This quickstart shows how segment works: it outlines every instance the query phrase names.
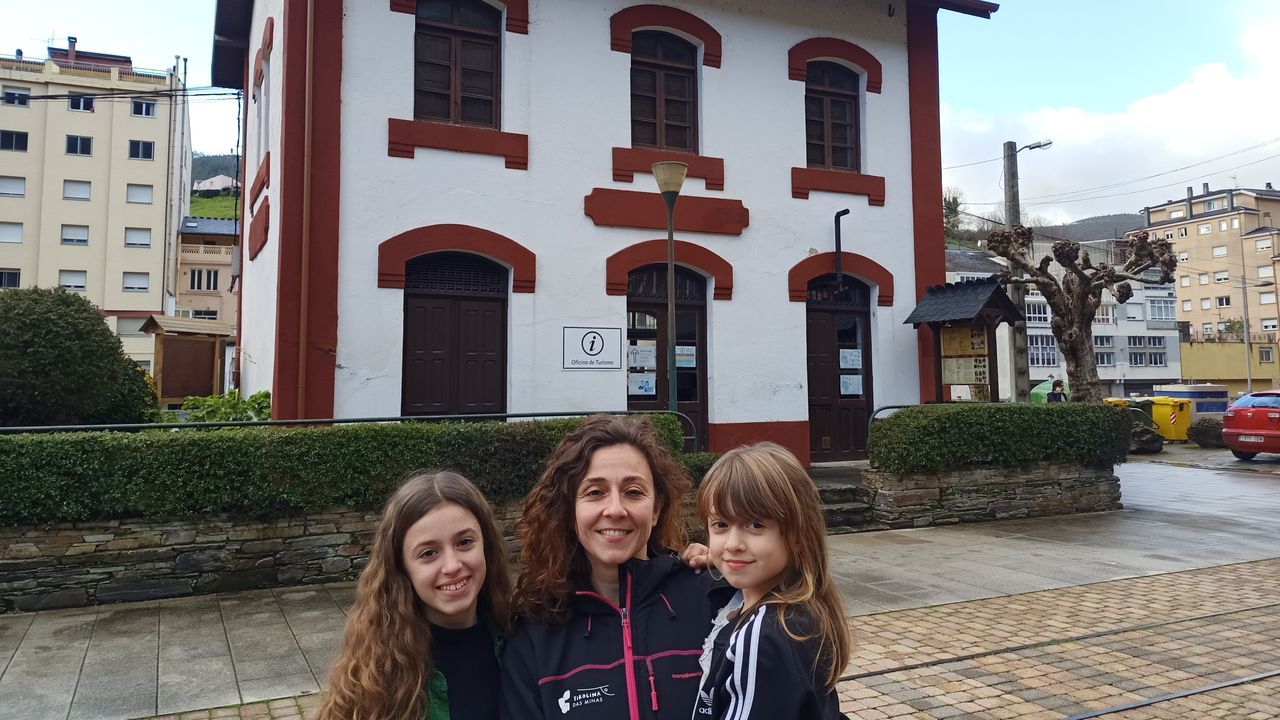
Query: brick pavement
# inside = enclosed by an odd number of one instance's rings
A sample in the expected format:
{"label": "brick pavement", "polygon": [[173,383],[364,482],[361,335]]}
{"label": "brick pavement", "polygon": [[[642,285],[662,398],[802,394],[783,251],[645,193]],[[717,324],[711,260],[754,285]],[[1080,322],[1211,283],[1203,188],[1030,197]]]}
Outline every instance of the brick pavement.
{"label": "brick pavement", "polygon": [[[976,718],[1034,720],[1069,717],[1280,669],[1280,558],[1212,568],[853,617],[856,648],[847,679],[839,685],[843,710],[854,720]],[[1271,720],[1280,717],[1280,680],[1280,676],[1099,716],[1109,720],[1212,718]],[[311,719],[317,716],[318,694],[284,700],[169,716],[163,718]]]}

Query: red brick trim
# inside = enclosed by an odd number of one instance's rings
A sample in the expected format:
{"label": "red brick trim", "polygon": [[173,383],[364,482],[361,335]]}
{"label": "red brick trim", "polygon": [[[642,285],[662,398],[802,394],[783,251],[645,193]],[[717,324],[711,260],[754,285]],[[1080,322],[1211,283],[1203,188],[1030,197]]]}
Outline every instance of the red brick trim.
{"label": "red brick trim", "polygon": [[265,79],[265,71],[263,51],[260,47],[255,53],[253,75],[253,81],[252,96],[255,101],[258,95],[258,91]]}
{"label": "red brick trim", "polygon": [[[659,193],[653,193],[595,188],[584,200],[584,212],[598,226],[622,227],[666,230],[666,208]],[[674,228],[681,231],[733,235],[740,235],[749,224],[749,211],[740,200],[689,196],[683,196],[677,201],[674,218]]]}
{"label": "red brick trim", "polygon": [[816,190],[839,193],[868,196],[869,205],[882,207],[885,203],[885,177],[877,176],[847,171],[812,168],[792,167],[792,193],[794,198],[808,199],[811,191]]}
{"label": "red brick trim", "polygon": [[[945,241],[943,236],[939,80],[937,8],[917,3],[906,3],[911,151],[913,222],[914,228],[915,300],[922,298],[929,287],[945,282]],[[921,402],[937,400],[936,357],[935,340],[931,331],[923,325],[917,329],[918,364]]]}
{"label": "red brick trim", "polygon": [[721,67],[722,51],[722,39],[720,33],[704,20],[686,11],[673,7],[658,5],[634,5],[616,13],[610,18],[611,50],[630,54],[632,47],[632,35],[636,30],[651,28],[670,28],[697,39],[702,44],[703,64],[717,68]]}
{"label": "red brick trim", "polygon": [[[891,272],[875,261],[865,256],[853,253],[843,252],[841,256],[842,272],[864,278],[877,286],[877,306],[888,307],[893,306],[894,288],[894,278]],[[793,266],[788,273],[788,286],[790,301],[795,302],[806,302],[808,294],[808,281],[823,275],[835,272],[835,252],[828,252],[810,256]]]}
{"label": "red brick trim", "polygon": [[249,260],[254,260],[265,246],[267,242],[270,223],[270,198],[266,198],[253,215],[249,228],[248,240]]}
{"label": "red brick trim", "polygon": [[883,78],[882,65],[870,52],[855,44],[844,40],[827,37],[819,37],[805,40],[793,46],[788,53],[788,70],[790,80],[805,81],[807,74],[807,63],[816,59],[830,59],[842,60],[861,68],[866,76],[866,90],[872,93],[881,93]]}
{"label": "red brick trim", "polygon": [[504,157],[507,169],[528,169],[528,136],[491,129],[436,122],[398,119],[388,119],[388,156],[414,158],[415,147],[423,147]]}
{"label": "red brick trim", "polygon": [[536,255],[527,248],[511,239],[488,230],[468,225],[452,224],[442,224],[416,228],[399,234],[380,243],[378,247],[378,288],[405,288],[405,265],[408,260],[428,253],[453,250],[476,253],[494,259],[512,269],[512,291],[519,293],[534,293],[536,284]]}
{"label": "red brick trim", "polygon": [[269,187],[270,163],[270,152],[268,151],[264,156],[261,164],[256,172],[255,177],[252,183],[248,201],[250,209],[256,206],[259,196],[264,188]]}
{"label": "red brick trim", "polygon": [[[529,15],[528,4],[529,0],[510,0],[503,3],[494,3],[504,5],[506,9],[506,31],[521,34],[528,34],[528,21]],[[390,11],[416,15],[417,0],[390,0]]]}
{"label": "red brick trim", "polygon": [[706,179],[706,190],[724,190],[724,160],[721,158],[654,149],[614,147],[612,151],[613,173],[613,180],[619,182],[633,182],[635,172],[650,173],[653,164],[662,161],[678,161],[689,165],[688,176]]}
{"label": "red brick trim", "polygon": [[764,441],[771,441],[781,445],[795,455],[805,467],[810,467],[810,424],[808,420],[801,421],[775,421],[732,423],[709,423],[707,427],[709,447],[710,451],[720,453],[745,444]]}
{"label": "red brick trim", "polygon": [[274,45],[274,17],[269,15],[264,24],[264,28],[262,38],[260,44],[265,57],[269,57]]}
{"label": "red brick trim", "polygon": [[253,68],[253,81],[252,96],[256,100],[258,88],[262,85],[265,78],[265,60],[270,56],[274,43],[274,18],[270,15],[264,24],[264,29],[259,48],[255,53]]}
{"label": "red brick trim", "polygon": [[[634,244],[609,256],[606,261],[606,295],[625,296],[628,291],[628,273],[637,268],[657,262],[665,262],[667,258],[667,239],[657,239]],[[713,298],[717,300],[731,300],[733,288],[733,267],[728,261],[705,247],[689,242],[676,240],[675,245],[675,260],[678,264],[694,268],[714,279]]]}
{"label": "red brick trim", "polygon": [[100,314],[104,317],[131,318],[148,318],[155,314],[164,314],[158,310],[101,310]]}

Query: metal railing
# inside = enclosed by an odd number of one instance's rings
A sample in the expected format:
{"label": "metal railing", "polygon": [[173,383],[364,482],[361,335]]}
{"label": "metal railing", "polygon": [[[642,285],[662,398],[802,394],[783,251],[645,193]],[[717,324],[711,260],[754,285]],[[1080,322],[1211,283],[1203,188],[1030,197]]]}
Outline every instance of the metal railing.
{"label": "metal railing", "polygon": [[340,425],[370,423],[432,422],[456,421],[541,419],[571,417],[582,417],[599,414],[614,415],[674,415],[681,420],[682,439],[687,443],[696,439],[696,435],[684,433],[695,427],[690,417],[683,413],[669,410],[599,410],[593,411],[514,413],[495,413],[439,415],[412,415],[354,418],[297,419],[242,421],[155,423],[127,424],[98,424],[0,427],[0,435],[24,434],[29,433],[41,434],[71,432],[95,432],[100,431],[133,432],[159,430],[198,430],[249,427],[286,427]]}

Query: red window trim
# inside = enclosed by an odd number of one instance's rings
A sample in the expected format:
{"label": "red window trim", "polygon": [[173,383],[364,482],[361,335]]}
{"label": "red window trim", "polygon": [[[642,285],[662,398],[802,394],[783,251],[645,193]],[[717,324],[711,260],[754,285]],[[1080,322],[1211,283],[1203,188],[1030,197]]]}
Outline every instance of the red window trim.
{"label": "red window trim", "polygon": [[251,210],[254,207],[263,189],[269,186],[270,164],[270,152],[268,151],[264,156],[261,164],[256,172],[255,177],[252,183],[249,198],[249,206]]}
{"label": "red window trim", "polygon": [[663,28],[674,29],[694,38],[702,45],[703,64],[709,67],[721,68],[722,52],[722,39],[720,33],[704,20],[688,12],[674,7],[647,4],[632,6],[619,11],[610,18],[611,50],[630,54],[632,49],[632,33],[638,29]]}
{"label": "red window trim", "polygon": [[865,73],[867,93],[881,93],[883,78],[882,64],[870,52],[855,44],[844,40],[827,37],[819,37],[805,40],[793,46],[788,53],[788,63],[789,79],[804,82],[807,76],[807,65],[810,60],[829,59],[843,60],[858,67]]}
{"label": "red window trim", "polygon": [[272,15],[265,20],[263,33],[259,48],[255,54],[253,74],[253,87],[252,96],[256,99],[258,89],[262,84],[265,78],[265,60],[270,57],[274,42],[274,19]]}
{"label": "red window trim", "polygon": [[792,167],[792,194],[795,199],[808,199],[811,191],[816,190],[847,194],[867,196],[870,206],[885,206],[885,177],[847,171],[821,168]]}
{"label": "red window trim", "polygon": [[487,128],[430,121],[390,118],[389,122],[388,141],[388,155],[394,157],[414,158],[415,148],[422,147],[504,157],[507,169],[528,169],[528,135],[513,133]]}
{"label": "red window trim", "polygon": [[[595,188],[584,198],[584,212],[598,226],[621,227],[660,230],[666,230],[666,215],[661,194],[633,191]],[[730,235],[740,235],[749,224],[749,211],[739,199],[682,196],[678,201],[674,218],[675,229],[680,231]]]}
{"label": "red window trim", "polygon": [[722,158],[648,148],[614,147],[612,151],[613,180],[617,182],[633,182],[635,173],[651,173],[652,164],[663,161],[677,161],[686,163],[689,167],[688,176],[705,179],[707,190],[724,190],[724,162]]}
{"label": "red window trim", "polygon": [[[606,295],[625,296],[628,292],[628,274],[633,270],[656,262],[665,262],[667,255],[667,239],[657,239],[634,244],[609,256],[606,261]],[[675,244],[675,261],[679,264],[693,268],[714,279],[713,299],[718,300],[731,300],[733,288],[733,265],[711,250],[695,243],[677,240]]]}
{"label": "red window trim", "polygon": [[[505,2],[490,3],[504,6],[506,17],[505,31],[520,34],[528,35],[529,0],[509,0]],[[417,0],[390,0],[389,6],[391,11],[416,15]]]}
{"label": "red window trim", "polygon": [[249,259],[254,260],[265,246],[267,242],[270,222],[270,197],[264,199],[262,204],[254,214],[249,229]]}
{"label": "red window trim", "polygon": [[[859,254],[845,252],[841,254],[842,272],[864,278],[876,285],[878,294],[877,306],[888,307],[893,306],[894,286],[894,278],[892,273],[874,260]],[[808,284],[810,280],[835,271],[835,252],[827,252],[808,257],[793,266],[788,273],[788,285],[790,302],[806,302],[808,297]]]}
{"label": "red window trim", "polygon": [[482,228],[458,224],[441,224],[416,228],[399,234],[380,243],[378,247],[378,269],[377,286],[381,288],[405,288],[405,265],[408,260],[428,253],[453,250],[475,253],[491,258],[511,268],[512,276],[512,291],[516,293],[534,293],[536,284],[536,254],[512,239]]}

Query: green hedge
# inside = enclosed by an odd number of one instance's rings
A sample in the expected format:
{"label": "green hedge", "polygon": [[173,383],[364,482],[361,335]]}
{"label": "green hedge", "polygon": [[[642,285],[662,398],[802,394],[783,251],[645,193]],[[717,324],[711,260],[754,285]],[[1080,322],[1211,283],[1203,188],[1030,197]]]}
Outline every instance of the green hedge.
{"label": "green hedge", "polygon": [[1127,410],[1110,406],[1072,403],[1041,405],[983,403],[926,405],[904,409],[872,424],[869,441],[869,458],[872,466],[893,472],[932,472],[982,466],[1015,467],[1042,461],[1072,462],[1090,466],[1106,466],[1125,461],[1132,422]]}
{"label": "green hedge", "polygon": [[[340,506],[376,509],[402,477],[417,468],[451,468],[474,480],[492,501],[523,498],[541,471],[546,457],[565,434],[578,426],[580,418],[524,422],[366,424],[328,427],[73,433],[0,436],[0,524],[30,524],[124,517],[166,518],[215,513],[276,517]],[[674,417],[657,415],[651,417],[664,442],[676,449],[680,444],[680,428]],[[701,453],[681,458],[693,473],[709,464]]]}

